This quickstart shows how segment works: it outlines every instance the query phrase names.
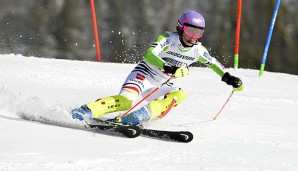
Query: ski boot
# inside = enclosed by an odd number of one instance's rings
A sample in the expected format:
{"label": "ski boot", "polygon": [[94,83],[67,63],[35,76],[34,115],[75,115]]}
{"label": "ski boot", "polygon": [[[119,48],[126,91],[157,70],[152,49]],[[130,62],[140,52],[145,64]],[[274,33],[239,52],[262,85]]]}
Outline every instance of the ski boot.
{"label": "ski boot", "polygon": [[92,113],[91,110],[86,106],[88,105],[84,105],[79,108],[76,108],[71,111],[72,118],[74,119],[81,120],[79,121],[90,119],[92,117]]}
{"label": "ski boot", "polygon": [[150,113],[148,110],[147,105],[139,109],[130,113],[122,118],[118,119],[118,123],[119,121],[124,125],[134,125],[142,127],[142,123],[145,121],[148,121],[150,118],[149,112]]}

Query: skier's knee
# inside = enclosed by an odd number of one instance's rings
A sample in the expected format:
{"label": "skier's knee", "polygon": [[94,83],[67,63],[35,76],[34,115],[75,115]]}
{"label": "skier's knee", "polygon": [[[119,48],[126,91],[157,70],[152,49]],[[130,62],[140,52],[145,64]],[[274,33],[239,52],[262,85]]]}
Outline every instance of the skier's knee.
{"label": "skier's knee", "polygon": [[169,93],[165,95],[165,99],[169,98],[170,99],[174,99],[172,98],[176,97],[176,102],[174,107],[175,107],[181,103],[188,97],[187,93],[183,90],[176,90],[178,91],[174,91]]}
{"label": "skier's knee", "polygon": [[108,113],[110,113],[120,111],[124,111],[130,109],[132,106],[132,101],[125,96],[121,95],[114,95],[116,96],[111,96],[103,98],[91,103],[87,104],[88,108],[91,110],[93,119],[94,118],[98,118]]}

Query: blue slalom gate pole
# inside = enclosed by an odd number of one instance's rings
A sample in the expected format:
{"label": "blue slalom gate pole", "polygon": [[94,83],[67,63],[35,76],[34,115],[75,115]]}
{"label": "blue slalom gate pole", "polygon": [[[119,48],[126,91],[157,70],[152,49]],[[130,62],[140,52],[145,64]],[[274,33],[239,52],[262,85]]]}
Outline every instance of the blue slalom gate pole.
{"label": "blue slalom gate pole", "polygon": [[270,43],[273,30],[274,26],[278,11],[280,4],[280,0],[277,0],[276,3],[274,11],[271,22],[268,34],[266,43],[265,48],[263,55],[262,61],[260,69],[259,76],[260,78],[263,74],[263,73],[265,66],[267,56]]}

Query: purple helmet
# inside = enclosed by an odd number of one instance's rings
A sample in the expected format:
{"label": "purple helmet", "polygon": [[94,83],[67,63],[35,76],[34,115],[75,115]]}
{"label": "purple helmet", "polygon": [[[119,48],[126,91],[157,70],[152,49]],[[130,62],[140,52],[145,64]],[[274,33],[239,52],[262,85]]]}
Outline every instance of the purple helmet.
{"label": "purple helmet", "polygon": [[[178,20],[176,28],[179,35],[182,35],[184,31],[184,26],[192,27],[200,29],[202,29],[202,31],[205,27],[205,20],[201,14],[197,12],[193,11],[187,11],[183,13],[182,13],[179,19]],[[198,40],[203,34],[203,30],[202,33],[199,37]]]}

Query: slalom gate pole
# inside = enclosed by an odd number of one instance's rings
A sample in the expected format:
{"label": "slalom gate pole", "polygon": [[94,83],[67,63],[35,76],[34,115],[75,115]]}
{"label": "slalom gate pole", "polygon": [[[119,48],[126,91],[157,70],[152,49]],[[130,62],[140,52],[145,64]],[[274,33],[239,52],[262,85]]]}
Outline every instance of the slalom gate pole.
{"label": "slalom gate pole", "polygon": [[123,114],[120,116],[122,118],[126,116],[128,114],[136,107],[145,100],[157,91],[163,86],[168,83],[168,82],[174,78],[174,76],[172,76],[163,83],[157,87],[151,92],[148,94],[142,99],[127,111]]}
{"label": "slalom gate pole", "polygon": [[272,34],[276,19],[280,3],[280,0],[277,0],[276,3],[274,11],[271,22],[268,34],[266,43],[265,48],[263,55],[262,62],[260,68],[259,76],[260,78],[263,74],[263,73],[265,66],[267,56],[270,43]]}
{"label": "slalom gate pole", "polygon": [[96,17],[95,9],[94,4],[94,0],[90,0],[90,6],[92,17],[92,21],[94,33],[94,38],[96,50],[97,61],[100,62],[100,48],[98,36]]}
{"label": "slalom gate pole", "polygon": [[242,5],[242,0],[238,0],[238,7],[237,16],[236,29],[235,44],[234,59],[234,69],[237,69],[238,67],[239,53],[239,49],[240,33],[240,27],[241,21]]}
{"label": "slalom gate pole", "polygon": [[216,119],[222,111],[231,98],[233,94],[235,91],[234,87],[228,98],[220,110],[216,115],[217,116],[213,117],[213,120],[217,120]]}

